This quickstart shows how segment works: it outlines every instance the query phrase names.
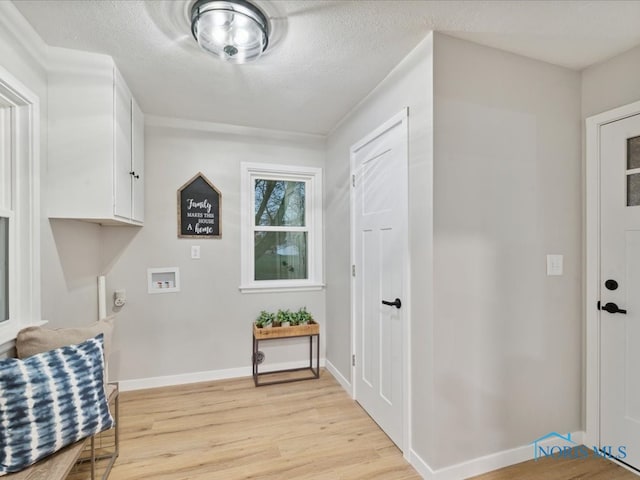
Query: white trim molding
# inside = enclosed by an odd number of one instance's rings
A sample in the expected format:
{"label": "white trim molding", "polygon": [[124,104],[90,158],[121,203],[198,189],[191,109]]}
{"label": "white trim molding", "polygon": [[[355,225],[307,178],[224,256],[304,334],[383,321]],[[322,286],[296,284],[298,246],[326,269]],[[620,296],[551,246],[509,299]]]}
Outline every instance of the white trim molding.
{"label": "white trim molding", "polygon": [[[226,369],[196,372],[156,377],[123,380],[119,380],[120,391],[130,391],[181,385],[196,383],[247,377],[252,377],[252,366],[239,367]],[[259,372],[267,372],[287,369],[309,367],[308,361],[295,361],[293,362],[285,362],[262,367]],[[320,368],[325,367],[325,359],[321,357],[320,362]]]}
{"label": "white trim molding", "polygon": [[[498,452],[450,466],[439,469],[432,469],[413,449],[410,453],[409,462],[425,480],[457,480],[472,477],[483,474],[502,468],[533,459],[535,458],[534,443]],[[570,437],[572,441],[579,445],[584,443],[584,432],[580,431],[570,433]],[[553,438],[538,443],[542,446],[552,446],[554,442]]]}
{"label": "white trim molding", "polygon": [[336,367],[328,360],[326,360],[325,365],[326,368],[338,382],[351,398],[353,395],[353,391],[351,382],[344,377]]}
{"label": "white trim molding", "polygon": [[585,229],[586,275],[585,295],[586,347],[586,430],[585,439],[588,445],[599,445],[600,441],[600,313],[595,307],[600,298],[600,134],[600,129],[603,125],[635,115],[640,114],[640,101],[631,104],[592,116],[586,119],[586,222]]}
{"label": "white trim molding", "polygon": [[312,145],[318,148],[324,148],[327,136],[315,134],[284,131],[211,122],[190,120],[186,119],[153,115],[145,115],[145,126],[155,128],[173,129],[180,130],[196,131],[214,134],[222,134],[226,136],[231,135],[279,141],[301,145]]}

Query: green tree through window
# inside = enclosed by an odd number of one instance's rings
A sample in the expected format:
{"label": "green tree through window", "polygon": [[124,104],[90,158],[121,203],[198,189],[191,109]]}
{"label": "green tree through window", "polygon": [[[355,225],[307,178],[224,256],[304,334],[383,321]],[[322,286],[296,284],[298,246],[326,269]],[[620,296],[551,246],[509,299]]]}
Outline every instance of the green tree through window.
{"label": "green tree through window", "polygon": [[308,270],[307,259],[307,227],[305,221],[306,199],[306,182],[256,178],[254,184],[254,227],[254,259],[255,263],[254,280],[306,279]]}

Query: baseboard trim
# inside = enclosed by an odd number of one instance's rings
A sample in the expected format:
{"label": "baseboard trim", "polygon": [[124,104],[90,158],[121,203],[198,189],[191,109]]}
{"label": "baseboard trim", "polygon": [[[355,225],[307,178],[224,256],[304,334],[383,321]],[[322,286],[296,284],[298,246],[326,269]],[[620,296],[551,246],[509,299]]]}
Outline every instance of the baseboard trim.
{"label": "baseboard trim", "polygon": [[422,477],[422,478],[426,480],[430,480],[434,479],[434,472],[424,460],[412,449],[409,452],[409,456],[407,460]]}
{"label": "baseboard trim", "polygon": [[346,379],[332,363],[328,360],[326,360],[325,363],[326,368],[339,383],[346,392],[352,397],[352,392],[353,392],[351,383]]}
{"label": "baseboard trim", "polygon": [[[123,380],[118,381],[121,392],[188,384],[195,383],[246,377],[252,376],[252,367],[249,366],[235,368],[197,372],[165,376]],[[298,361],[275,364],[261,368],[259,372],[267,372],[277,370],[307,367],[309,362],[303,361]],[[325,367],[325,358],[320,358],[320,367]]]}
{"label": "baseboard trim", "polygon": [[[530,444],[522,446],[488,455],[440,469],[434,470],[413,450],[410,451],[409,462],[425,480],[457,480],[471,477],[483,474],[512,465],[534,459],[534,453],[533,446]],[[578,444],[582,444],[585,436],[584,431],[572,432],[570,437]],[[553,440],[541,442],[542,445],[553,445]]]}

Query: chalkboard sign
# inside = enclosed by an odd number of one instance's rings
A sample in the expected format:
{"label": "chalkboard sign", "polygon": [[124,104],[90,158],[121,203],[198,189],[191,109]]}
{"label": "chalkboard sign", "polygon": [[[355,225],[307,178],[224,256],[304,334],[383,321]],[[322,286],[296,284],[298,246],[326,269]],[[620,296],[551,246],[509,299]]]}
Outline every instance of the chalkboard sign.
{"label": "chalkboard sign", "polygon": [[178,191],[178,238],[221,238],[220,212],[221,208],[221,193],[202,173],[198,173],[181,187]]}

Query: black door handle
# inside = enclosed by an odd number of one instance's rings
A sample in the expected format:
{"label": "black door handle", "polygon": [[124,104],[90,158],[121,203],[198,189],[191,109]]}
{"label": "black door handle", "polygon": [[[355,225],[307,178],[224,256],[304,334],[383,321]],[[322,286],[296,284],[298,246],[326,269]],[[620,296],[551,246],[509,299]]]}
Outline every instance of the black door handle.
{"label": "black door handle", "polygon": [[609,313],[613,314],[616,313],[627,314],[627,310],[621,309],[614,303],[610,302],[601,307],[601,308]]}
{"label": "black door handle", "polygon": [[392,302],[382,300],[382,304],[390,306],[394,306],[398,309],[400,309],[402,305],[401,300],[398,298],[397,298]]}

